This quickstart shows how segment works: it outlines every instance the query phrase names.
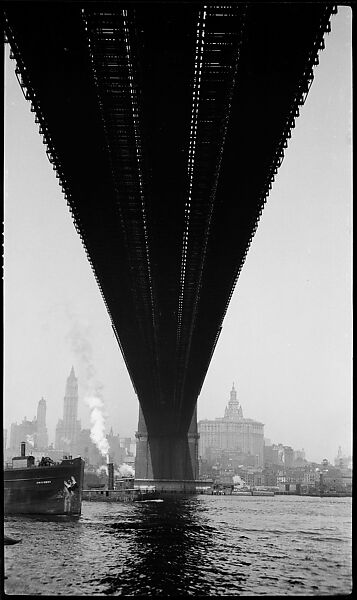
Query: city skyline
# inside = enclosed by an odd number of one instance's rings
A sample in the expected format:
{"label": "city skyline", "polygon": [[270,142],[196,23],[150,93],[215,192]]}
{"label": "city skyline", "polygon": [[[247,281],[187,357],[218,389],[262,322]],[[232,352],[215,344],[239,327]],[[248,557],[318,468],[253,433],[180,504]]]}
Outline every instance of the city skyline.
{"label": "city skyline", "polygon": [[[233,381],[231,390],[227,399],[227,403],[223,414],[215,417],[210,421],[224,421],[228,416],[232,417],[229,413],[231,408],[232,400],[232,392],[234,395],[234,399],[239,407],[239,415],[235,415],[240,419],[260,424],[258,420],[243,416],[241,401],[237,400],[237,392],[235,388],[235,384]],[[54,434],[52,439],[47,433],[46,422],[45,416],[41,425],[46,428],[46,434],[48,441],[48,446],[52,446],[58,450],[56,440],[58,433],[58,429],[62,421],[58,419]],[[66,397],[68,390],[68,383],[73,376],[78,386],[78,380],[75,376],[75,370],[72,364],[70,375],[66,381],[66,392],[63,399],[65,407]],[[264,430],[264,440],[269,445],[280,445],[291,446],[288,444],[282,444],[280,440],[272,440]],[[39,415],[40,405],[44,403],[44,414],[46,414],[47,404],[46,399],[41,397],[37,407],[37,416],[34,414],[33,421],[39,420]],[[348,456],[348,450],[339,445],[334,457],[330,460],[331,464],[339,454],[344,456]],[[6,447],[10,447],[11,437],[11,428],[7,430],[7,438],[8,442]],[[110,425],[110,431],[106,431],[106,437],[113,435],[113,427]],[[10,425],[19,425],[27,419],[27,415],[21,419],[19,423],[15,422]],[[306,450],[299,446],[292,449],[298,453]],[[313,461],[307,456],[307,460],[313,462],[322,462],[325,458],[324,456],[318,461]],[[131,432],[129,437],[133,438],[135,432]],[[208,419],[198,419],[198,422],[204,421]],[[80,422],[79,422],[79,432],[81,431]],[[120,438],[125,438],[125,435],[121,435]],[[116,435],[120,435],[120,432],[116,432]],[[264,429],[265,424],[262,424]],[[28,441],[26,438],[24,441]],[[33,422],[29,419],[27,420]]]}
{"label": "city skyline", "polygon": [[[245,414],[264,422],[267,438],[304,449],[310,460],[326,458],[332,461],[340,444],[346,454],[351,452],[352,413],[351,390],[351,211],[351,11],[341,6],[331,21],[331,34],[325,38],[326,49],[319,54],[320,64],[314,68],[315,77],[305,105],[302,109],[233,296],[211,364],[198,401],[198,419],[215,418],[223,413],[230,386],[234,380]],[[79,379],[79,398],[78,415],[83,427],[89,427],[89,411],[84,398],[93,393],[102,396],[108,420],[121,435],[131,435],[137,428],[138,402],[109,321],[104,304],[39,135],[29,104],[23,97],[6,47],[5,76],[5,303],[4,426],[9,430],[11,422],[36,413],[37,402],[43,396],[47,403],[47,427],[52,440],[58,417],[57,407],[63,398],[66,379],[73,363]]]}

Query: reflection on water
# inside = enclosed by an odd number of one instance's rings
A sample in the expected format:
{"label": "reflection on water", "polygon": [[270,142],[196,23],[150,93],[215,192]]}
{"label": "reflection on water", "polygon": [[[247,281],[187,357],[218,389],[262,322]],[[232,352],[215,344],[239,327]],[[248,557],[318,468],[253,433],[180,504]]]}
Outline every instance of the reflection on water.
{"label": "reflection on water", "polygon": [[5,533],[22,538],[23,543],[5,548],[6,590],[8,594],[45,595],[220,595],[261,594],[310,595],[348,593],[351,588],[351,499],[341,498],[258,497],[201,496],[161,502],[121,503],[106,503],[84,502],[81,519],[7,517]]}
{"label": "reflection on water", "polygon": [[20,519],[22,523],[46,522],[49,523],[64,523],[64,524],[73,522],[76,523],[81,518],[77,514],[76,516],[72,515],[45,515],[29,514],[29,515],[6,517],[6,521],[11,522],[11,520],[18,521],[16,520]]}
{"label": "reflection on water", "polygon": [[[132,550],[135,560],[130,562],[125,572],[125,578],[123,582],[122,573],[107,575],[97,583],[106,585],[106,594],[115,594],[119,589],[122,593],[141,594],[139,593],[170,595],[179,595],[195,594],[198,589],[202,595],[210,594],[211,584],[207,582],[205,571],[201,569],[204,559],[205,553],[217,543],[215,527],[206,522],[197,510],[197,503],[191,500],[181,501],[170,500],[165,502],[165,507],[154,505],[136,506],[130,518],[123,521],[116,522],[111,525],[115,536],[121,537],[123,531],[131,533]],[[238,584],[241,576],[236,571],[236,591],[242,589]]]}

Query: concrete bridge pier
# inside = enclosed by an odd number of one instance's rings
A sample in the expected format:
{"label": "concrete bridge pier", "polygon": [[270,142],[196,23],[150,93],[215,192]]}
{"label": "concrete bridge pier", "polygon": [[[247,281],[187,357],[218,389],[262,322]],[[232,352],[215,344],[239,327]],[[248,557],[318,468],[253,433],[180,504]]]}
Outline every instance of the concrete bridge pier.
{"label": "concrete bridge pier", "polygon": [[136,434],[137,442],[135,468],[135,487],[141,487],[154,486],[156,491],[161,492],[192,493],[196,492],[196,482],[198,478],[198,440],[199,436],[197,432],[197,412],[195,408],[188,432],[183,434],[171,433],[169,429],[161,432],[152,434],[147,429],[143,413],[140,406],[138,430]]}

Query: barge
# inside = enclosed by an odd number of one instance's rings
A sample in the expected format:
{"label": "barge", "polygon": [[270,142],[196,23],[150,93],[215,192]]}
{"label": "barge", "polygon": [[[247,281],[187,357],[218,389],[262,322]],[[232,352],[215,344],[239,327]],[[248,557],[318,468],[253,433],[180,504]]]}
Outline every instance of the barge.
{"label": "barge", "polygon": [[54,462],[50,457],[43,457],[36,466],[34,456],[25,456],[25,443],[21,442],[21,455],[13,458],[11,465],[4,467],[4,515],[21,514],[56,515],[80,516],[81,512],[83,480],[84,474],[84,460],[79,457],[64,457],[61,462]]}

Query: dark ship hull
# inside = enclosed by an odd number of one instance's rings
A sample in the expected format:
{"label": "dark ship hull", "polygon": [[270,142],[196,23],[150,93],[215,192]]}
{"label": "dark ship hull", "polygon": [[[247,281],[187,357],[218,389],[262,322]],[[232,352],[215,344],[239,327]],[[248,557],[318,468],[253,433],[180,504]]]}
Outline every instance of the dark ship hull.
{"label": "dark ship hull", "polygon": [[80,458],[70,458],[48,466],[29,466],[22,468],[5,468],[4,473],[4,515],[17,514],[66,515],[80,516],[81,512],[82,493],[84,469],[84,461]]}

